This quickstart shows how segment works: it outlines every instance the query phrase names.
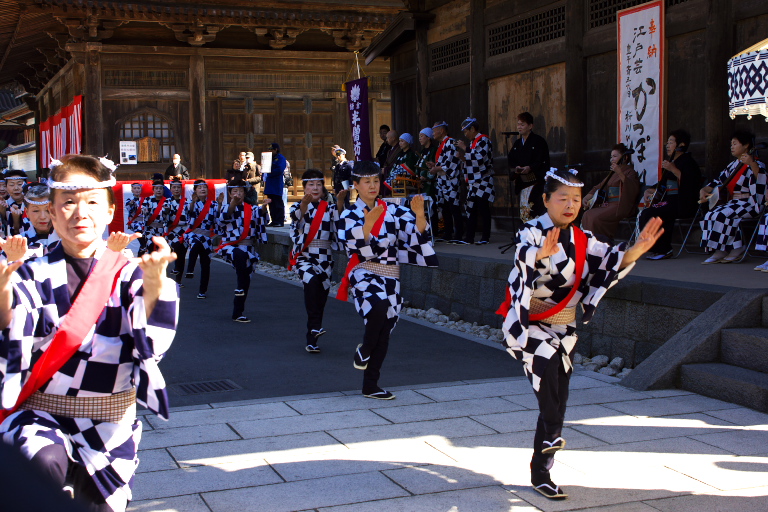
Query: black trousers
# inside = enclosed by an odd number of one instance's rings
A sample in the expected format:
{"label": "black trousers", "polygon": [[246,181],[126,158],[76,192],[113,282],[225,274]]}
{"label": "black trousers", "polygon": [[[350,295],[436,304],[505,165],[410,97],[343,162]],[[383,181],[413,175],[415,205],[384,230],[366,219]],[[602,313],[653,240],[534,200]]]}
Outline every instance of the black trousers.
{"label": "black trousers", "polygon": [[283,200],[282,195],[267,194],[267,196],[271,201],[268,205],[269,212],[271,221],[271,224],[283,225],[285,221],[285,206]]}
{"label": "black trousers", "polygon": [[360,350],[363,357],[370,357],[366,370],[364,372],[362,393],[367,394],[373,393],[379,390],[378,381],[380,377],[380,371],[388,350],[390,334],[396,322],[396,318],[387,318],[388,301],[379,301],[366,316],[367,321],[362,346]]}
{"label": "black trousers", "polygon": [[463,239],[464,228],[464,224],[460,205],[455,205],[452,203],[442,203],[440,207],[442,211],[444,223],[444,235],[447,240],[459,240]]}
{"label": "black trousers", "polygon": [[171,244],[171,250],[177,255],[177,259],[174,263],[174,271],[178,272],[175,278],[176,282],[180,284],[183,275],[185,258],[186,257],[187,249],[185,245],[182,242],[176,241]]}
{"label": "black trousers", "polygon": [[[84,467],[70,461],[63,446],[54,444],[45,447],[38,451],[31,461],[43,474],[50,478],[58,488],[63,488],[66,483],[71,484],[74,490],[75,498],[87,512],[112,512],[112,508],[108,506],[104,498]],[[34,500],[34,496],[29,496],[30,500]]]}
{"label": "black trousers", "polygon": [[640,229],[642,230],[649,220],[654,217],[658,217],[662,219],[664,232],[659,238],[656,243],[648,252],[661,253],[666,253],[672,250],[671,240],[672,240],[675,221],[678,215],[678,202],[673,200],[662,206],[646,208],[640,214]]}
{"label": "black trousers", "polygon": [[249,257],[247,252],[236,248],[233,253],[233,265],[235,269],[237,282],[236,289],[245,291],[243,296],[234,296],[234,301],[232,318],[235,319],[243,315],[245,304],[250,286],[251,279],[250,275],[251,273],[248,267]]}
{"label": "black trousers", "polygon": [[324,312],[330,290],[324,288],[323,284],[326,278],[326,275],[319,275],[312,278],[309,283],[304,283],[304,296],[305,308],[307,312],[307,331],[306,336],[307,344],[316,345],[316,338],[312,334],[312,330],[321,330]]}
{"label": "black trousers", "polygon": [[534,440],[534,451],[531,463],[531,481],[533,485],[539,485],[550,480],[549,472],[554,463],[554,453],[542,454],[543,441],[551,442],[561,436],[569,392],[570,373],[566,373],[561,356],[558,352],[550,361],[547,366],[544,377],[540,380],[540,389],[535,393],[539,406],[539,413]]}
{"label": "black trousers", "polygon": [[481,231],[481,240],[488,241],[490,237],[491,225],[490,201],[475,197],[473,201],[473,207],[468,210],[469,215],[467,223],[466,236],[466,241],[473,243],[478,222],[478,217],[483,218],[480,225]]}
{"label": "black trousers", "polygon": [[189,259],[187,267],[187,273],[194,273],[194,271],[198,257],[200,258],[201,268],[201,275],[199,289],[199,293],[205,294],[207,291],[210,275],[210,267],[211,261],[210,257],[211,251],[204,247],[202,243],[196,242],[189,252]]}

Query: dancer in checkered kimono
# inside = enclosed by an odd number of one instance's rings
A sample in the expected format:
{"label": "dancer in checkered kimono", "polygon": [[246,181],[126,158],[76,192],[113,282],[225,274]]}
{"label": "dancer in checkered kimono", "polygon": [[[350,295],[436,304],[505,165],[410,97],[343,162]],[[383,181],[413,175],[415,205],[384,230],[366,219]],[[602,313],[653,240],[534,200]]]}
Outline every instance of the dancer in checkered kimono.
{"label": "dancer in checkered kimono", "polygon": [[21,170],[10,170],[5,173],[5,182],[7,191],[9,195],[5,202],[5,208],[3,211],[7,228],[6,233],[8,236],[21,234],[23,230],[22,224],[23,214],[25,209],[24,198],[24,186],[27,181],[27,176],[25,172]]}
{"label": "dancer in checkered kimono", "polygon": [[459,181],[462,170],[462,160],[457,150],[456,143],[447,133],[448,125],[445,121],[434,123],[432,130],[434,139],[439,142],[434,163],[427,162],[430,172],[437,175],[437,205],[441,209],[444,222],[444,238],[452,243],[461,244],[466,244],[463,237],[464,229],[462,212],[459,194],[460,190]]}
{"label": "dancer in checkered kimono", "polygon": [[[293,269],[303,282],[305,307],[307,314],[306,352],[320,353],[318,338],[327,332],[322,326],[323,315],[329,292],[333,263],[332,250],[341,250],[336,238],[336,226],[339,219],[339,212],[343,211],[348,190],[343,189],[338,192],[335,204],[329,203],[329,195],[324,186],[324,177],[322,171],[311,169],[304,172],[302,179],[305,195],[299,203],[295,203],[290,209],[292,250],[289,260],[289,270]],[[322,217],[318,217],[320,208],[323,209]]]}
{"label": "dancer in checkered kimono", "polygon": [[465,170],[468,187],[466,206],[469,214],[465,242],[472,244],[474,240],[478,216],[483,217],[481,239],[477,244],[481,245],[489,243],[491,224],[490,204],[495,201],[493,174],[493,147],[489,138],[479,132],[479,126],[476,119],[467,117],[462,124],[462,129],[465,136],[472,141],[468,151],[466,144],[462,141],[458,142],[459,149],[465,152]]}
{"label": "dancer in checkered kimono", "polygon": [[395,397],[392,393],[379,387],[380,370],[387,352],[390,335],[396,324],[403,300],[400,295],[399,265],[405,263],[423,266],[437,266],[437,259],[429,235],[423,195],[413,196],[410,209],[378,200],[381,180],[380,169],[374,162],[355,162],[352,178],[358,193],[358,200],[352,207],[341,214],[338,230],[339,242],[344,245],[350,258],[337,298],[345,300],[350,287],[357,313],[364,319],[365,331],[362,344],[358,345],[354,355],[354,368],[364,370],[362,392],[365,397],[388,400]]}
{"label": "dancer in checkered kimono", "polygon": [[[131,483],[138,464],[137,451],[143,426],[136,416],[136,401],[167,420],[168,414],[167,392],[157,364],[173,341],[178,313],[177,285],[164,277],[166,264],[174,258],[163,238],[154,240],[159,250],[133,263],[109,249],[100,236],[114,214],[113,178],[108,168],[93,157],[68,154],[51,172],[51,217],[62,242],[46,256],[10,263],[0,262],[0,292],[7,309],[0,310],[0,327],[4,328],[0,346],[0,399],[3,409],[0,430],[1,441],[18,449],[66,492],[95,512],[123,512],[132,497]],[[96,318],[95,327],[76,335],[76,328],[89,314]],[[103,310],[91,306],[106,296]],[[57,335],[60,330],[69,333],[70,342]]]}
{"label": "dancer in checkered kimono", "polygon": [[152,185],[153,191],[153,195],[145,198],[142,203],[140,215],[143,217],[143,238],[147,239],[148,249],[148,253],[156,249],[152,241],[154,237],[163,237],[165,233],[165,229],[167,222],[167,210],[165,207],[167,200],[164,196],[165,189],[163,180],[154,180]]}
{"label": "dancer in checkered kimono", "polygon": [[[125,200],[124,209],[127,215],[126,228],[134,233],[143,233],[144,229],[144,219],[141,208],[142,202],[141,195],[143,186],[139,183],[134,183],[130,186],[132,195]],[[138,252],[138,256],[143,255],[146,251],[146,238],[142,237],[138,239],[140,247]]]}
{"label": "dancer in checkered kimono", "polygon": [[743,218],[753,218],[759,215],[766,196],[766,181],[765,164],[756,160],[752,153],[754,152],[754,137],[748,133],[736,132],[731,139],[731,153],[736,159],[721,172],[718,178],[710,182],[700,192],[700,199],[703,203],[715,187],[726,185],[732,195],[732,199],[706,213],[701,223],[702,233],[702,245],[709,251],[715,251],[702,264],[727,263],[737,261],[746,249],[743,244],[742,235],[739,224]]}
{"label": "dancer in checkered kimono", "polygon": [[48,252],[48,246],[56,243],[59,239],[53,230],[49,209],[49,201],[50,190],[47,185],[39,184],[34,184],[29,186],[24,198],[26,216],[25,219],[29,227],[20,234],[8,238],[4,241],[0,238],[0,245],[7,260],[13,261],[42,256]]}
{"label": "dancer in checkered kimono", "polygon": [[193,278],[197,259],[200,258],[201,274],[197,299],[205,299],[209,282],[211,261],[210,256],[213,249],[212,239],[218,216],[222,195],[214,201],[212,196],[208,202],[208,194],[214,194],[215,190],[209,191],[207,183],[201,179],[194,181],[193,194],[193,200],[187,204],[185,216],[188,226],[183,235],[183,242],[188,250],[188,260],[185,278]]}
{"label": "dancer in checkered kimono", "polygon": [[[544,203],[548,213],[525,224],[518,234],[513,268],[510,274],[506,300],[497,313],[503,315],[504,346],[514,358],[521,361],[538,400],[540,412],[534,439],[534,452],[531,464],[531,481],[536,490],[551,498],[563,498],[567,495],[551,481],[549,472],[554,462],[554,453],[566,445],[561,435],[568,394],[569,379],[572,372],[571,356],[576,343],[576,305],[581,303],[584,311],[583,321],[588,323],[605,292],[629,272],[636,260],[654,244],[661,232],[661,219],[655,218],[650,220],[634,246],[627,249],[623,243],[613,246],[601,242],[589,232],[583,232],[573,225],[581,206],[581,181],[568,171],[547,172]],[[580,265],[583,269],[580,276],[576,273]]]}
{"label": "dancer in checkered kimono", "polygon": [[170,182],[170,189],[172,197],[165,201],[163,216],[166,221],[164,236],[172,250],[177,256],[173,269],[169,273],[174,276],[177,283],[181,284],[181,281],[187,249],[183,242],[183,235],[187,225],[185,214],[186,206],[186,197],[183,190],[183,183],[179,180],[175,179]]}
{"label": "dancer in checkered kimono", "polygon": [[[267,205],[272,200],[265,198],[261,206],[244,203],[245,194],[248,183],[241,179],[234,179],[227,184],[230,196],[230,202],[228,206],[223,206],[217,218],[222,234],[221,244],[216,250],[223,260],[231,264],[235,270],[237,278],[237,286],[234,292],[234,300],[232,318],[235,322],[247,323],[251,321],[244,314],[244,307],[250,287],[250,276],[254,271],[260,257],[253,242],[266,243]],[[249,215],[251,221],[244,225]]]}

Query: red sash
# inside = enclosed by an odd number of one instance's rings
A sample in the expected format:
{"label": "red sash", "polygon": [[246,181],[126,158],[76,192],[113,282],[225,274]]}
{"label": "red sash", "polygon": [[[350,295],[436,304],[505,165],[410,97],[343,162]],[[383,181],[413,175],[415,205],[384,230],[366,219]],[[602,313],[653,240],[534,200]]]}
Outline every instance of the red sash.
{"label": "red sash", "polygon": [[[529,315],[529,321],[535,321],[542,320],[557,314],[563,310],[571,300],[579,288],[581,282],[586,256],[588,242],[585,233],[576,226],[573,226],[576,249],[575,281],[571,290],[564,300],[543,313]],[[511,306],[512,298],[508,286],[507,288],[505,301],[500,306],[495,313],[505,318]]]}
{"label": "red sash", "polygon": [[443,149],[446,143],[446,142],[451,138],[446,136],[440,144],[437,150],[435,157],[435,162],[437,163],[438,162],[441,155]]}
{"label": "red sash", "polygon": [[291,253],[289,257],[288,270],[292,270],[297,262],[298,257],[311,243],[314,239],[322,223],[322,220],[327,210],[328,206],[327,201],[320,201],[310,226],[309,232],[300,251],[294,250]]}
{"label": "red sash", "polygon": [[[244,215],[243,222],[243,231],[240,237],[236,240],[231,242],[223,243],[215,249],[215,253],[219,251],[223,248],[227,246],[237,244],[243,241],[247,238],[250,233],[251,229],[251,223],[253,211],[253,206],[246,203],[244,203],[243,214]],[[249,208],[244,207],[249,205]]]}
{"label": "red sash", "polygon": [[[349,260],[348,264],[345,270],[344,276],[340,285],[336,298],[339,300],[346,301],[348,300],[349,282],[349,276],[351,272],[361,261],[359,254],[353,254]],[[386,204],[383,200],[378,200],[378,204],[382,206],[385,210],[382,214],[376,221],[371,231],[371,235],[378,236],[386,216]]]}
{"label": "red sash", "polygon": [[162,197],[158,203],[158,205],[155,209],[147,222],[147,225],[151,225],[157,218],[160,214],[161,212],[166,198]]}
{"label": "red sash", "polygon": [[482,134],[478,134],[478,135],[473,141],[470,146],[470,149],[474,149],[481,138],[486,137],[488,137],[486,135]]}
{"label": "red sash", "polygon": [[201,211],[195,220],[192,226],[186,230],[180,238],[179,241],[182,241],[185,235],[190,233],[194,231],[199,228],[206,216],[207,216],[213,201],[209,195]]}
{"label": "red sash", "polygon": [[133,199],[137,199],[137,209],[134,215],[129,219],[128,223],[129,225],[135,221],[141,212],[142,210],[142,204],[143,198],[142,200],[141,195],[139,198],[135,198]]}
{"label": "red sash", "polygon": [[726,186],[729,192],[729,197],[732,197],[737,183],[744,174],[749,166],[747,164],[743,164],[741,168],[736,172]]}
{"label": "red sash", "polygon": [[12,414],[33,394],[49,381],[62,366],[74,356],[97,321],[117,283],[118,274],[128,261],[123,254],[107,249],[103,254],[84,283],[76,299],[62,321],[48,348],[34,365],[27,381],[24,385],[13,408],[0,411],[0,423]]}
{"label": "red sash", "polygon": [[167,232],[163,236],[168,236],[177,226],[180,220],[180,218],[183,213],[184,205],[185,207],[186,195],[182,193],[180,201],[177,212],[174,220],[170,226],[169,225]]}

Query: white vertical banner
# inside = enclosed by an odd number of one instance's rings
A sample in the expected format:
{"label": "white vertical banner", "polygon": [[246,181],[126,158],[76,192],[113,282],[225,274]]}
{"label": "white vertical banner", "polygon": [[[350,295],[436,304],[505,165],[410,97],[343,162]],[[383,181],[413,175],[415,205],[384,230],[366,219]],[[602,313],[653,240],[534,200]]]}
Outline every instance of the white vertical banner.
{"label": "white vertical banner", "polygon": [[665,32],[664,27],[665,12],[663,0],[657,0],[617,12],[618,24],[618,140],[634,151],[632,162],[642,181],[647,185],[657,184],[660,174],[664,143],[663,122],[663,84]]}

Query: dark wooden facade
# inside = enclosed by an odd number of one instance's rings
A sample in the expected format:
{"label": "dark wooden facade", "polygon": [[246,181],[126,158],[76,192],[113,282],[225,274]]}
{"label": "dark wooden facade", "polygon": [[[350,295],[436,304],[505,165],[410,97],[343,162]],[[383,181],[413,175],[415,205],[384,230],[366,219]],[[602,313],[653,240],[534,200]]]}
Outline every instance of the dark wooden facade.
{"label": "dark wooden facade", "polygon": [[[0,6],[9,8],[0,15],[0,52],[8,26],[6,56],[0,72],[25,86],[40,123],[83,94],[83,152],[93,154],[109,154],[117,161],[119,141],[151,136],[160,140],[160,161],[121,166],[120,172],[127,180],[166,170],[173,152],[179,153],[193,176],[220,177],[240,151],[252,150],[257,154],[272,142],[280,143],[295,176],[311,167],[328,170],[332,144],[352,145],[342,82],[352,78],[356,50],[364,48],[393,18],[403,5],[399,1],[367,2],[304,1],[289,7],[271,2],[236,0],[212,0],[204,8],[177,1],[141,2],[35,0],[28,2],[0,0]],[[363,72],[370,76],[371,133],[376,135],[378,124],[390,121],[390,95],[387,63],[363,65]],[[19,62],[20,57],[36,55],[38,63]],[[38,51],[28,52],[30,44],[40,44]],[[26,28],[29,23],[39,34],[32,34]]]}
{"label": "dark wooden facade", "polygon": [[[584,162],[591,174],[602,175],[607,166],[608,154],[617,137],[616,10],[644,3],[640,0],[564,0],[532,2],[528,0],[423,0],[410,3],[411,12],[401,13],[365,52],[368,63],[388,59],[392,84],[393,125],[400,131],[416,131],[442,118],[450,123],[456,136],[460,121],[469,114],[479,119],[495,143],[501,195],[506,198],[505,155],[508,147],[501,132],[515,130],[516,114],[528,110],[535,116],[535,131],[547,138],[555,165]],[[729,135],[735,128],[754,131],[760,141],[768,138],[768,125],[760,115],[748,121],[744,115],[733,121],[728,117],[726,61],[734,54],[768,37],[768,2],[761,0],[666,0],[667,53],[665,122],[667,129],[684,128],[691,132],[693,155],[710,176],[720,171],[729,158]]]}

